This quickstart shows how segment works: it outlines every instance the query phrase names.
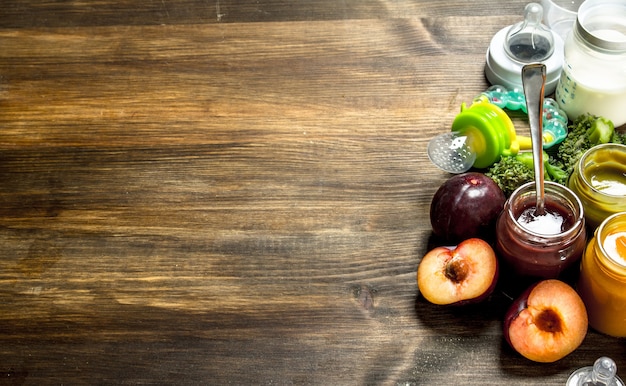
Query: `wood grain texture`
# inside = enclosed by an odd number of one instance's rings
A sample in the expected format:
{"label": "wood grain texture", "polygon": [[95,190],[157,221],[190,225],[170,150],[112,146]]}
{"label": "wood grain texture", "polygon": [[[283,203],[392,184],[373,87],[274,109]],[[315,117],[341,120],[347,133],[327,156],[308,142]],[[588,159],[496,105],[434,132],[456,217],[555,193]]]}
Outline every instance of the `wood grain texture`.
{"label": "wood grain texture", "polygon": [[432,306],[419,297],[415,279],[417,263],[432,243],[428,212],[432,194],[447,176],[429,163],[424,148],[431,137],[446,130],[461,106],[487,87],[483,72],[485,50],[493,33],[520,18],[524,2],[398,1],[141,1],[64,2],[7,1],[0,12],[0,384],[317,384],[321,385],[526,384],[564,384],[570,372],[605,354],[626,365],[624,342],[591,332],[580,349],[557,364],[541,365],[525,361],[506,347],[501,334],[501,318],[510,300],[500,292],[483,305],[466,310]]}
{"label": "wood grain texture", "polygon": [[265,22],[310,21],[405,18],[431,16],[453,16],[516,15],[516,19],[521,19],[523,12],[523,5],[516,2],[496,3],[473,1],[448,1],[444,2],[426,1],[350,0],[339,1],[327,0],[296,0],[287,2],[280,0],[269,1],[247,0],[223,0],[201,1],[197,0],[157,1],[105,0],[94,2],[86,2],[21,0],[5,2],[0,10],[0,26],[13,28],[28,27],[63,27],[127,25],[155,25]]}

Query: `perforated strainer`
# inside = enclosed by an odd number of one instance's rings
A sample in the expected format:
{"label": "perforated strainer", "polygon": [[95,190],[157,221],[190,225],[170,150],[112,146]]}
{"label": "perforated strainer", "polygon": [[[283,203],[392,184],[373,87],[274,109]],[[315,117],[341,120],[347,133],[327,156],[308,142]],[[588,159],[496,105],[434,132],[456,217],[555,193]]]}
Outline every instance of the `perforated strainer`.
{"label": "perforated strainer", "polygon": [[438,135],[430,140],[427,147],[427,154],[432,163],[444,171],[455,174],[459,174],[468,171],[473,165],[476,158],[476,154],[468,145],[468,137],[457,132],[448,132]]}

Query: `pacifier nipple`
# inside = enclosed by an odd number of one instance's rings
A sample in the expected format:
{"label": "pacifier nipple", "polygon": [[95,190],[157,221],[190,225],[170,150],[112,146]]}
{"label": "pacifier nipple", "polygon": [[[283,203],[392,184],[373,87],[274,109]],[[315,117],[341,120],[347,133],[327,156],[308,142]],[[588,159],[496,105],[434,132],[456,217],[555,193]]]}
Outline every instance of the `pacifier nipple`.
{"label": "pacifier nipple", "polygon": [[522,89],[521,72],[524,65],[529,63],[540,62],[546,64],[546,80],[544,96],[551,95],[555,90],[563,67],[564,57],[564,43],[561,37],[541,23],[544,11],[542,5],[534,2],[526,5],[524,9],[524,20],[503,28],[494,35],[487,51],[485,66],[485,74],[491,85],[501,85],[511,90],[517,88]]}
{"label": "pacifier nipple", "polygon": [[573,372],[570,376],[565,386],[624,386],[624,384],[620,378],[616,375],[617,371],[617,367],[615,363],[611,358],[605,357],[601,357],[595,361],[594,365],[581,368]]}
{"label": "pacifier nipple", "polygon": [[551,56],[554,50],[554,38],[552,32],[543,26],[541,22],[543,15],[543,9],[541,5],[536,3],[529,3],[525,8],[523,21],[511,27],[506,37],[505,44],[505,50],[510,57],[523,63],[540,62]]}
{"label": "pacifier nipple", "polygon": [[476,158],[476,153],[472,150],[468,144],[468,137],[457,132],[448,132],[437,136],[430,140],[427,147],[427,154],[432,163],[444,171],[455,174],[459,174],[468,171],[473,165]]}

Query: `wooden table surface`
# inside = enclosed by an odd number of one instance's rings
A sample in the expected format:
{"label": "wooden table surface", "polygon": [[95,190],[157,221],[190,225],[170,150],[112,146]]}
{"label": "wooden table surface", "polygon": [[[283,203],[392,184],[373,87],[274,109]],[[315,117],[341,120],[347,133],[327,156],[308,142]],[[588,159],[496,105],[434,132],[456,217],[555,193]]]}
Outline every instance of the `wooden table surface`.
{"label": "wooden table surface", "polygon": [[353,0],[73,1],[6,0],[0,9],[0,383],[5,384],[127,384],[504,385],[563,385],[574,368],[590,365],[601,355],[611,356],[626,372],[626,344],[591,331],[578,351],[556,363],[542,365],[525,360],[506,346],[501,331],[502,317],[510,301],[500,290],[486,303],[465,310],[432,306],[419,296],[415,278],[418,262],[432,243],[428,210],[433,193],[449,175],[435,168],[426,157],[426,142],[435,135],[447,131],[463,102],[469,102],[488,86],[483,74],[485,52],[495,31],[521,20],[524,1]]}

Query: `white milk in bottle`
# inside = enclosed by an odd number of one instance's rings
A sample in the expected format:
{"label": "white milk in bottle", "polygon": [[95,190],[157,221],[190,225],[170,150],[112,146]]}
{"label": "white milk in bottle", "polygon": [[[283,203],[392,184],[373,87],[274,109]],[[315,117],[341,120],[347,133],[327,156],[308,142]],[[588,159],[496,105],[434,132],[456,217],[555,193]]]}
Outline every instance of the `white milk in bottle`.
{"label": "white milk in bottle", "polygon": [[616,127],[626,124],[626,0],[586,0],[579,9],[575,25],[565,41],[564,54],[565,58],[562,72],[555,93],[555,99],[571,120],[576,119],[579,115],[588,113],[610,119]]}

